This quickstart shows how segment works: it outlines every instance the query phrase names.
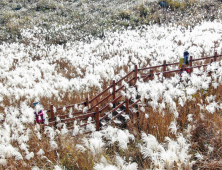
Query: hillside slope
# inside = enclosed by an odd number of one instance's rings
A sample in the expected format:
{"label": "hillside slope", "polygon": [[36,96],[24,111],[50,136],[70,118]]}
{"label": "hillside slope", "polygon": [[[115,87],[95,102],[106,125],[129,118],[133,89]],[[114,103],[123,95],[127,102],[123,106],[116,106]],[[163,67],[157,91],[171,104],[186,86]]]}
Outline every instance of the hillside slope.
{"label": "hillside slope", "polygon": [[203,21],[213,21],[221,18],[221,2],[218,0],[209,1],[209,0],[200,1],[196,0],[186,0],[182,1],[172,0],[167,0],[168,4],[168,8],[162,9],[159,4],[160,0],[146,0],[142,1],[138,0],[95,0],[91,1],[87,0],[65,0],[61,1],[53,0],[21,0],[11,1],[1,0],[0,5],[1,10],[0,11],[0,43],[21,41],[21,33],[22,29],[27,28],[33,29],[34,27],[38,27],[42,30],[36,36],[44,38],[49,44],[65,44],[69,41],[78,41],[80,40],[89,41],[93,38],[99,37],[100,38],[104,37],[104,31],[109,30],[113,31],[117,30],[121,30],[126,28],[131,29],[145,25],[160,24],[167,24],[172,23],[176,25],[180,25],[191,28]]}

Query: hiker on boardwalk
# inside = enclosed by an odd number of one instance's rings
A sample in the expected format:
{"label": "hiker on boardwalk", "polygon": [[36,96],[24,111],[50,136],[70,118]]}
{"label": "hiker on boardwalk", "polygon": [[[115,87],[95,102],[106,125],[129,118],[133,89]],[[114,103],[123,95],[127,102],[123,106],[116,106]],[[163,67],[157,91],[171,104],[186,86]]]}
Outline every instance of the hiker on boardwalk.
{"label": "hiker on boardwalk", "polygon": [[[185,65],[186,72],[189,73],[189,70],[187,69],[186,68],[187,67],[189,66],[189,52],[185,51],[184,54],[184,58],[181,58],[179,64],[179,68],[182,69],[182,65],[185,64]],[[180,74],[183,72],[181,71],[178,73]]]}
{"label": "hiker on boardwalk", "polygon": [[184,53],[184,60],[183,64],[185,64],[186,68],[189,64],[189,54],[186,50]]}
{"label": "hiker on boardwalk", "polygon": [[35,120],[36,123],[44,123],[45,119],[44,118],[44,109],[40,102],[35,102],[37,103],[33,103],[35,107],[35,112],[34,113],[36,117]]}

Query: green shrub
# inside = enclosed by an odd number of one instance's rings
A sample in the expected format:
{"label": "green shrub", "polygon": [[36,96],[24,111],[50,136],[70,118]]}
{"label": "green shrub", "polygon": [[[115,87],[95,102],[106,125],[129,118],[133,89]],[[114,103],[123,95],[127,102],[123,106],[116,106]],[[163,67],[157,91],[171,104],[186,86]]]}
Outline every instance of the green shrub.
{"label": "green shrub", "polygon": [[2,22],[5,23],[9,22],[12,18],[16,18],[16,16],[14,12],[6,11],[3,12]]}
{"label": "green shrub", "polygon": [[139,21],[139,18],[135,16],[133,16],[132,18],[131,16],[131,21],[135,22],[136,23],[140,22]]}
{"label": "green shrub", "polygon": [[129,19],[131,14],[131,11],[129,10],[122,10],[119,14],[119,15],[121,18],[122,19]]}
{"label": "green shrub", "polygon": [[177,9],[179,9],[183,11],[187,8],[188,4],[188,2],[181,1],[171,0],[167,0],[169,7],[174,10]]}
{"label": "green shrub", "polygon": [[52,0],[41,0],[37,3],[36,7],[36,11],[40,11],[55,10],[56,8],[56,3]]}
{"label": "green shrub", "polygon": [[140,4],[137,8],[138,13],[139,12],[140,17],[146,17],[148,15],[149,11],[147,7],[141,4],[141,6]]}
{"label": "green shrub", "polygon": [[8,1],[7,3],[7,0],[0,0],[0,5],[7,5]]}

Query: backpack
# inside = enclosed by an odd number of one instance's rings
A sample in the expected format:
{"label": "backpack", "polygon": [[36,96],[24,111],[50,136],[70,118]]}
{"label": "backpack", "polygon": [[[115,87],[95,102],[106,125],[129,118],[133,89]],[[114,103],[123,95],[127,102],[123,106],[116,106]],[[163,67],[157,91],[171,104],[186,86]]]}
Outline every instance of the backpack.
{"label": "backpack", "polygon": [[184,58],[180,58],[179,63],[179,68],[183,68],[182,67],[184,61]]}

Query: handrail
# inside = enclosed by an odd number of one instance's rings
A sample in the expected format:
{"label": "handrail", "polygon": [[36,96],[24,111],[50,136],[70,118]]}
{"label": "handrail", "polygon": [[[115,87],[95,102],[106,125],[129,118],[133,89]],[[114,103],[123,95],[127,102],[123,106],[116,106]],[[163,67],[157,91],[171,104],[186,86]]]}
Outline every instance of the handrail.
{"label": "handrail", "polygon": [[161,67],[164,65],[157,65],[159,66],[154,66],[143,68],[138,69],[138,71],[149,69]]}
{"label": "handrail", "polygon": [[82,115],[71,118],[65,119],[61,119],[61,122],[65,122],[77,119],[79,118],[90,117],[94,116],[95,112],[91,113],[89,113]]}
{"label": "handrail", "polygon": [[[178,70],[174,70],[162,72],[158,72],[154,75],[159,75],[161,73],[169,74],[170,73],[182,71],[182,69],[176,69]],[[189,66],[185,68],[188,69],[196,68],[200,67],[204,66],[204,67],[208,65],[209,64],[205,64],[201,65],[190,67]],[[150,73],[149,75],[144,75],[140,77],[145,79],[142,80],[148,79],[146,78],[150,77]]]}
{"label": "handrail", "polygon": [[[65,107],[66,109],[72,107],[74,107],[76,105],[83,105],[85,103],[83,102],[81,103],[75,104],[67,106],[62,107],[58,108],[55,109],[58,110],[56,111],[61,110]],[[47,112],[51,112],[50,108],[48,111],[47,109]]]}
{"label": "handrail", "polygon": [[104,111],[105,109],[109,107],[110,103],[114,103],[123,96],[121,95],[119,96],[113,100],[105,106],[102,108],[101,108],[100,112]]}
{"label": "handrail", "polygon": [[[169,74],[170,73],[177,72],[181,71],[181,69],[177,69],[177,70],[168,71],[155,73],[155,75],[159,75],[161,73]],[[144,75],[140,77],[143,78],[144,82],[149,76],[150,78],[151,74],[147,75]],[[190,67],[187,69],[193,68],[195,67]]]}
{"label": "handrail", "polygon": [[130,72],[125,76],[115,83],[117,84],[127,77],[135,71],[132,71]]}
{"label": "handrail", "polygon": [[163,73],[169,74],[168,73],[178,72],[182,70],[181,69],[177,69],[178,70],[167,71]]}
{"label": "handrail", "polygon": [[138,100],[129,106],[129,107],[133,107],[134,106],[139,102],[142,100],[140,99],[138,99]]}
{"label": "handrail", "polygon": [[[184,70],[184,68],[182,69],[173,70],[169,71],[164,71],[166,70],[166,66],[176,65],[180,63],[179,62],[166,64],[166,61],[164,61],[163,65],[160,65],[148,67],[137,69],[137,67],[136,65],[134,70],[130,72],[115,83],[115,80],[114,83],[116,84],[111,85],[107,88],[97,95],[92,99],[88,101],[88,99],[87,98],[86,102],[79,103],[76,105],[80,105],[84,104],[88,106],[90,106],[87,104],[91,103],[100,96],[106,92],[115,85],[116,85],[129,76],[133,73],[134,73],[134,76],[130,80],[125,83],[129,83],[128,84],[132,81],[135,80],[136,83],[137,77],[137,71],[141,71],[154,68],[163,67],[163,68],[162,72],[158,72],[154,74],[153,73],[152,69],[150,73],[151,74],[141,76],[141,78],[145,78],[143,79],[144,81],[148,78],[151,77],[152,80],[154,75],[158,75],[162,73],[164,77],[165,76],[170,73],[177,72]],[[114,103],[115,102],[123,96],[121,94],[119,97],[115,98],[115,93],[120,91],[121,90],[126,86],[123,85],[121,86],[111,94],[108,95],[104,98],[101,100],[100,98],[99,102],[87,110],[90,111],[113,95],[114,99],[107,104],[107,105],[102,108],[101,108],[99,112],[101,112],[106,109],[109,105],[110,103]],[[198,68],[203,66],[207,66],[207,64],[200,65],[196,66],[192,66],[192,62],[202,60],[209,59],[214,58],[214,61],[218,60],[215,58],[221,57],[222,55],[217,55],[216,51],[214,56],[200,58],[198,59],[190,59],[191,63],[186,69],[190,70],[190,68],[192,73],[192,68]],[[47,110],[47,112],[51,112],[51,119],[53,121],[48,124],[51,125],[52,125],[56,123],[54,115],[54,111],[52,110],[54,106],[52,104],[50,110]],[[77,104],[75,104],[71,105],[62,107],[56,109],[57,111],[62,110],[64,107],[67,108],[73,107]],[[64,114],[66,115],[56,115],[59,117],[65,117],[70,115],[68,114]],[[81,111],[78,112],[77,112],[72,113],[72,115],[84,113]],[[73,118],[68,119],[64,119],[65,121],[68,120],[74,119],[80,117],[78,116]],[[95,113],[89,113],[86,115],[92,115]],[[85,113],[84,115],[80,115],[82,116],[86,116]],[[44,126],[46,125],[42,125],[40,126]]]}
{"label": "handrail", "polygon": [[102,126],[105,126],[115,119],[121,115],[126,111],[124,109],[123,111],[119,113],[114,117],[110,120],[104,125]]}
{"label": "handrail", "polygon": [[111,96],[113,95],[111,94],[107,95],[106,97],[96,104],[89,109],[90,110],[94,109],[94,108],[107,99]]}
{"label": "handrail", "polygon": [[58,112],[58,110],[62,110],[64,107],[67,108],[74,107],[76,105],[83,105],[85,103],[83,102],[81,103],[75,104],[67,106],[61,107],[56,109]]}
{"label": "handrail", "polygon": [[[120,91],[123,87],[124,89],[124,85],[123,85],[118,89],[117,88],[116,92]],[[129,83],[134,80],[134,76],[133,78],[126,82]]]}
{"label": "handrail", "polygon": [[[103,94],[112,87],[112,85],[110,86],[104,90],[104,91],[100,93],[88,102],[90,102],[90,103],[97,98]],[[115,83],[117,84],[130,75],[135,71],[132,71],[130,72],[118,81]]]}
{"label": "handrail", "polygon": [[148,77],[149,77],[152,75],[150,74],[146,76],[141,76],[141,79],[142,77],[144,82]]}
{"label": "handrail", "polygon": [[205,65],[200,65],[192,67],[190,68],[196,68],[204,66],[207,66],[209,64],[203,64]]}
{"label": "handrail", "polygon": [[90,103],[98,97],[100,96],[110,89],[112,86],[110,86],[107,88],[102,92],[89,101]]}
{"label": "handrail", "polygon": [[[95,121],[91,121],[90,123],[86,123],[81,125],[78,126],[81,127],[82,127],[87,125],[91,123],[95,123]],[[66,128],[69,130],[74,128],[74,126],[70,127]]]}
{"label": "handrail", "polygon": [[175,65],[178,65],[180,63],[178,62],[174,63],[170,63],[166,65],[168,66]]}
{"label": "handrail", "polygon": [[214,58],[214,56],[209,56],[211,57],[206,57],[195,59],[191,60],[193,61],[197,61],[207,59]]}
{"label": "handrail", "polygon": [[[71,113],[71,115],[80,114],[84,112],[82,111],[77,112]],[[64,117],[65,115],[65,117],[70,115],[68,114],[64,115],[57,115],[57,117]]]}
{"label": "handrail", "polygon": [[87,131],[89,132],[85,132],[82,134],[88,134],[94,132],[92,131]]}
{"label": "handrail", "polygon": [[[138,71],[143,70],[155,68],[161,67],[164,65],[157,65],[159,66],[154,66],[137,69],[140,70]],[[191,60],[193,61],[197,61],[207,59],[214,58],[214,56],[209,56],[211,57],[205,57]],[[170,63],[165,66],[175,65],[179,64],[179,62],[175,62],[177,63]],[[221,57],[222,55],[217,55],[217,57]]]}
{"label": "handrail", "polygon": [[[97,98],[103,94],[113,86],[109,86],[109,87],[99,94],[89,101],[90,103]],[[130,75],[135,71],[132,71],[130,72],[118,81],[115,83],[117,84]]]}
{"label": "handrail", "polygon": [[55,121],[51,122],[47,123],[49,124],[40,124],[40,127],[48,126],[53,125],[57,122]]}

